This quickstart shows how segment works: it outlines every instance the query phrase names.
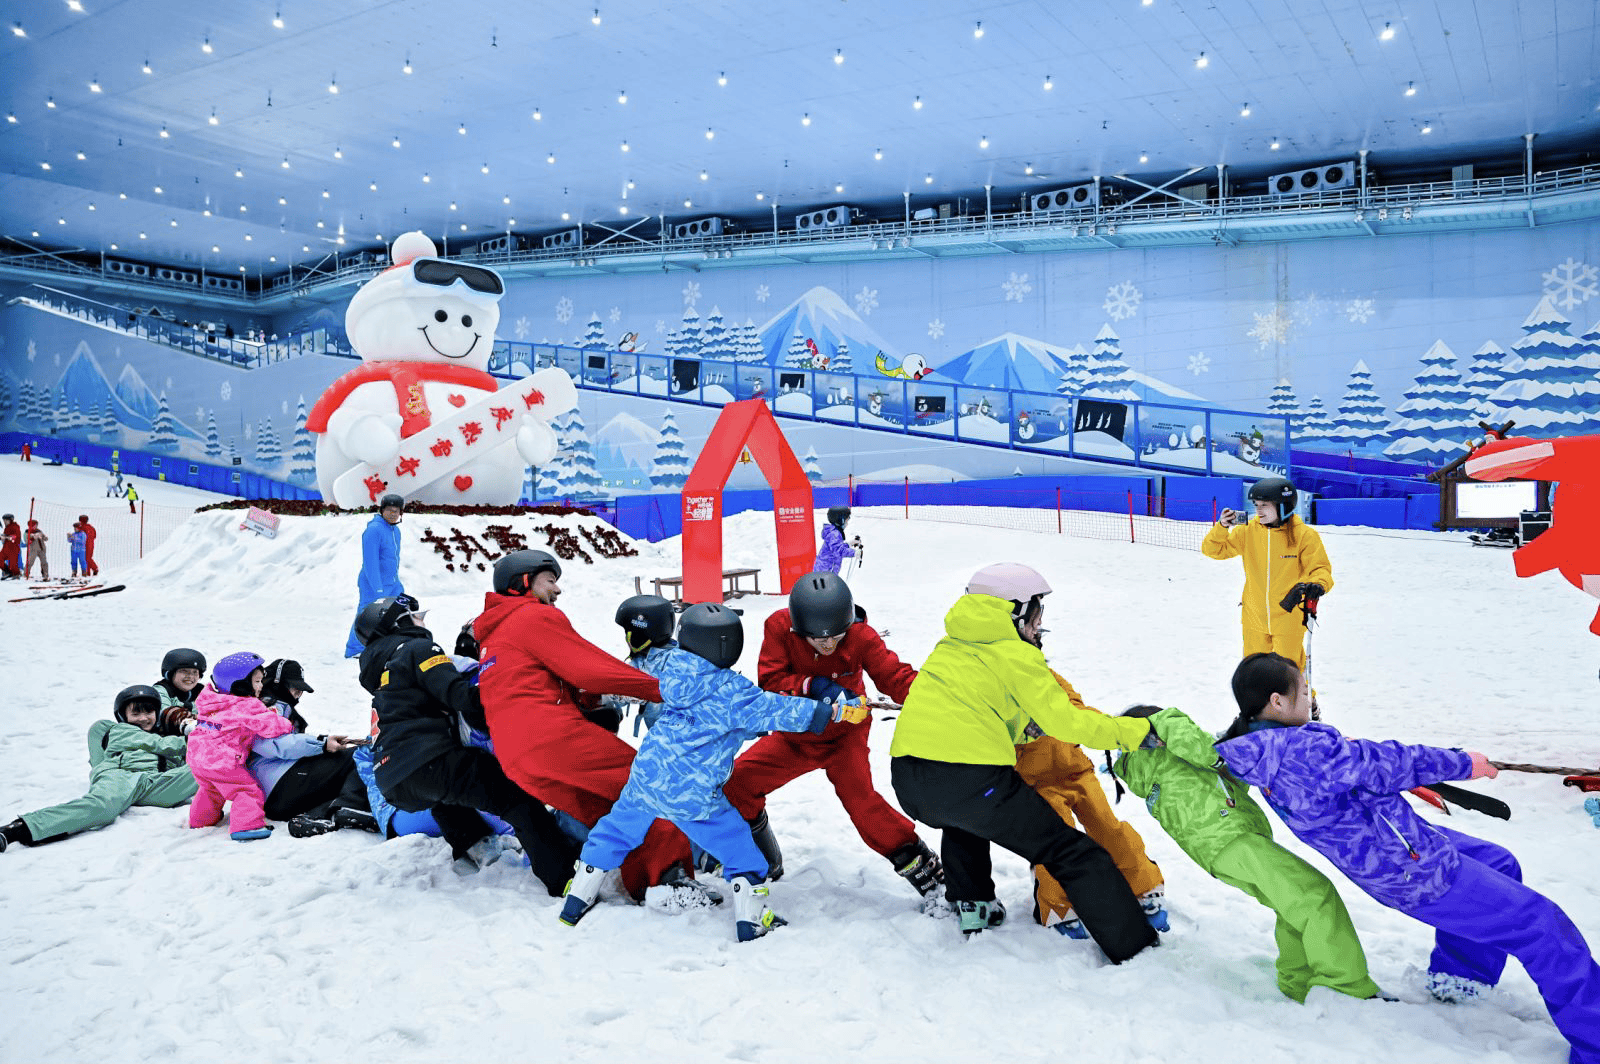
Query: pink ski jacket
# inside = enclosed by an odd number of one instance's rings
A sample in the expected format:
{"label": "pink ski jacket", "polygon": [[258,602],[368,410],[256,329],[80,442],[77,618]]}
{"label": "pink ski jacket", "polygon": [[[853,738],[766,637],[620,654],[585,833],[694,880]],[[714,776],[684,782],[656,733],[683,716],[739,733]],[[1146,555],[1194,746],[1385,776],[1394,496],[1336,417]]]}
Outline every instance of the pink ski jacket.
{"label": "pink ski jacket", "polygon": [[276,738],[294,730],[290,721],[265,705],[257,698],[221,693],[208,684],[197,698],[195,708],[199,719],[188,738],[187,761],[192,771],[200,774],[226,771],[244,765],[254,740]]}

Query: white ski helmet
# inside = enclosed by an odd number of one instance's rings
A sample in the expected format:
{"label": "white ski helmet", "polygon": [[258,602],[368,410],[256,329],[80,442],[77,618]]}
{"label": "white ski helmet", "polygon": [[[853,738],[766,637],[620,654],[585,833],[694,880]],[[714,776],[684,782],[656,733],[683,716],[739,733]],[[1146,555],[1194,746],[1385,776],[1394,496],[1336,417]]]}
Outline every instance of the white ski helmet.
{"label": "white ski helmet", "polygon": [[966,588],[966,594],[983,594],[1009,601],[1013,604],[1012,617],[1016,621],[1025,617],[1035,602],[1051,592],[1051,588],[1037,571],[1019,563],[1005,562],[983,567],[971,577]]}

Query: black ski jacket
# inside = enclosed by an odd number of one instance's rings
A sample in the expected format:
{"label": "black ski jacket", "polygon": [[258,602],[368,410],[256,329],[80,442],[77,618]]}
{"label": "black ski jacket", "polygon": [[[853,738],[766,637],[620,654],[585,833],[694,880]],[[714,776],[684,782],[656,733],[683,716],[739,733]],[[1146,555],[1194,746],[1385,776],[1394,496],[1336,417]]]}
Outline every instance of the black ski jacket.
{"label": "black ski jacket", "polygon": [[360,657],[361,683],[373,692],[379,732],[374,746],[375,776],[380,788],[386,791],[431,760],[462,747],[455,717],[459,713],[471,726],[487,731],[477,687],[457,669],[453,660],[435,641],[426,629],[410,628],[373,640]]}

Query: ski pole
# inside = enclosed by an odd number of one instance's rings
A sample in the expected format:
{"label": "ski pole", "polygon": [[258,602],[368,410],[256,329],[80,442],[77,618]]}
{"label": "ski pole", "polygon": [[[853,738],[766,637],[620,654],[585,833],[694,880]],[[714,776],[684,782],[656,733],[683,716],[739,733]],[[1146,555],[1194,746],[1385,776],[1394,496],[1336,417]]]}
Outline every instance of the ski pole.
{"label": "ski pole", "polygon": [[1312,651],[1316,617],[1315,600],[1310,600],[1302,603],[1303,623],[1306,630],[1304,681],[1311,694],[1311,720],[1321,721],[1320,710],[1316,700],[1313,679],[1313,662]]}

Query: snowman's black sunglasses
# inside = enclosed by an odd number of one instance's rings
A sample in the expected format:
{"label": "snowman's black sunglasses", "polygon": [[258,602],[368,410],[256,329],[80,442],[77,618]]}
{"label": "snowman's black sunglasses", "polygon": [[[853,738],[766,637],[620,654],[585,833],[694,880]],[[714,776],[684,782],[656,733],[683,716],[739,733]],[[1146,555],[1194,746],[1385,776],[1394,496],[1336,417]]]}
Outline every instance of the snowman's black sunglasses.
{"label": "snowman's black sunglasses", "polygon": [[500,276],[493,271],[475,266],[433,258],[418,258],[412,262],[414,280],[421,283],[449,288],[458,278],[475,291],[493,295],[503,295],[504,289]]}

